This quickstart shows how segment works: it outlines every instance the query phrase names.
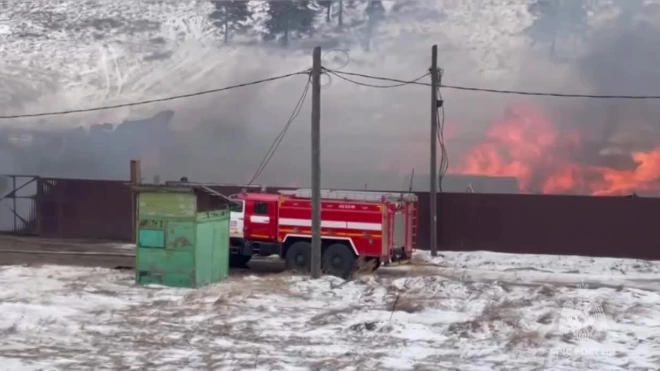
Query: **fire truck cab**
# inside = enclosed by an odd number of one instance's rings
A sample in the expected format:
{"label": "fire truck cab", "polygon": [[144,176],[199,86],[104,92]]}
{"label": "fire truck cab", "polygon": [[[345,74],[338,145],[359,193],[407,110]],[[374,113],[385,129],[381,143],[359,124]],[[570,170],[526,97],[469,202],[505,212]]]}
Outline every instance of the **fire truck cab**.
{"label": "fire truck cab", "polygon": [[235,203],[231,211],[230,228],[230,234],[232,257],[232,265],[239,265],[247,263],[253,255],[268,256],[281,253],[281,247],[277,240],[277,211],[279,204],[280,196],[276,194],[260,193],[242,193],[233,197]]}
{"label": "fire truck cab", "polygon": [[[381,264],[410,259],[416,244],[417,220],[417,198],[415,194],[324,190],[321,194],[321,216],[322,268],[326,273],[346,278],[357,268],[368,266],[375,270]],[[253,255],[269,256],[276,254],[285,260],[288,269],[306,271],[311,267],[311,189],[300,189],[275,193],[242,193],[232,196],[236,206],[231,210],[230,229],[231,251],[230,261],[233,266],[246,265]]]}

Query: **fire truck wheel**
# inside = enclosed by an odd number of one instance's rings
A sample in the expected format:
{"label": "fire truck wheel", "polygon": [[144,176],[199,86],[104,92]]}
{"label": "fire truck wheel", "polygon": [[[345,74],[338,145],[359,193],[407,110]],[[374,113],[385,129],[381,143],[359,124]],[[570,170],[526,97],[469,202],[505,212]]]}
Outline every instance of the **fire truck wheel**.
{"label": "fire truck wheel", "polygon": [[347,279],[353,272],[355,267],[356,257],[349,247],[343,244],[332,244],[323,252],[323,270],[328,274]]}
{"label": "fire truck wheel", "polygon": [[239,255],[231,254],[230,257],[229,263],[230,267],[235,268],[247,268],[247,263],[251,260],[251,256]]}
{"label": "fire truck wheel", "polygon": [[304,241],[300,241],[291,245],[287,250],[285,257],[286,267],[288,270],[292,270],[306,272],[310,271],[311,261],[311,247],[310,243]]}
{"label": "fire truck wheel", "polygon": [[372,272],[374,272],[381,266],[381,262],[380,259],[376,258],[374,260],[374,264],[372,270]]}

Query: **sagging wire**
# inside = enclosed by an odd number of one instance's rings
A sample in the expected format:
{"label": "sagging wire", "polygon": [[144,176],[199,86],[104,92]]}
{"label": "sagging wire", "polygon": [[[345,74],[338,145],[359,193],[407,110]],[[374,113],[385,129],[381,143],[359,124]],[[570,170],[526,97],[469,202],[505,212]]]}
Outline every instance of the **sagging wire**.
{"label": "sagging wire", "polygon": [[442,192],[442,182],[445,175],[448,170],[449,165],[448,152],[447,152],[444,140],[445,112],[445,106],[440,87],[442,82],[442,77],[444,73],[444,69],[439,69],[438,74],[438,85],[437,94],[440,105],[436,123],[438,127],[437,134],[438,132],[438,140],[440,147],[441,156],[438,174],[438,184],[439,192]]}
{"label": "sagging wire", "polygon": [[[466,91],[480,92],[500,94],[507,94],[529,96],[545,96],[550,97],[573,98],[608,99],[646,99],[660,100],[660,95],[601,95],[570,93],[552,93],[544,92],[524,91],[497,89],[492,89],[472,87],[449,85],[444,84],[440,87],[447,89],[452,89]],[[346,76],[352,76],[381,81],[398,83],[401,85],[405,85],[409,84],[423,86],[431,86],[431,83],[420,82],[415,80],[411,81],[407,81],[399,79],[354,72],[342,72],[334,71],[334,73]],[[366,84],[361,83],[364,86],[370,86]],[[373,87],[383,87],[381,86],[371,86]]]}
{"label": "sagging wire", "polygon": [[310,86],[311,86],[311,71],[310,71],[304,88],[302,94],[297,103],[289,119],[281,131],[277,136],[271,145],[268,151],[264,157],[248,185],[252,185],[260,175],[266,167],[281,143],[293,121],[297,118],[301,111]]}
{"label": "sagging wire", "polygon": [[347,50],[343,49],[335,48],[336,49],[331,49],[325,52],[322,57],[322,62],[325,61],[326,57],[328,57],[329,54],[334,53],[341,53],[345,55],[346,59],[346,60],[342,66],[338,68],[334,68],[333,70],[335,71],[339,71],[346,67],[350,62],[350,55]]}
{"label": "sagging wire", "polygon": [[325,70],[321,72],[321,77],[327,77],[327,81],[326,82],[321,84],[321,88],[326,88],[332,85],[333,80],[332,79],[332,75],[326,71]]}
{"label": "sagging wire", "polygon": [[333,81],[332,78],[331,71],[339,71],[346,67],[346,66],[350,64],[350,55],[348,51],[344,49],[335,48],[327,51],[322,55],[322,66],[327,57],[333,53],[340,53],[345,56],[345,60],[343,64],[339,67],[331,70],[324,67],[322,67],[322,71],[321,75],[327,78],[327,82],[321,84],[321,88],[325,88],[331,86]]}
{"label": "sagging wire", "polygon": [[226,91],[230,90],[274,81],[302,74],[309,74],[308,70],[286,74],[235,85],[192,93],[152,99],[119,104],[96,107],[89,108],[47,112],[27,114],[11,115],[0,116],[0,120],[11,119],[40,117],[90,112],[136,106],[182,99]]}
{"label": "sagging wire", "polygon": [[409,81],[396,80],[399,81],[395,84],[387,85],[378,85],[361,82],[354,80],[342,75],[354,75],[347,73],[343,73],[336,70],[323,69],[328,73],[333,75],[345,81],[361,86],[375,88],[395,88],[413,84],[418,84],[419,81],[429,75],[429,73],[425,73],[425,74],[419,77]]}

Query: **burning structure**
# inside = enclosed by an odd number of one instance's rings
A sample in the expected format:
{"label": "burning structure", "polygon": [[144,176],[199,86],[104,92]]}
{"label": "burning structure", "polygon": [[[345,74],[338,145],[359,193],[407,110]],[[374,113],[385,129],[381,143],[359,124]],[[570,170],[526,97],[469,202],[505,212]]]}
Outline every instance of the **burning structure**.
{"label": "burning structure", "polygon": [[502,116],[492,122],[481,141],[462,155],[448,171],[452,174],[510,177],[517,178],[520,193],[620,195],[633,193],[653,195],[660,195],[660,146],[638,141],[634,144],[620,136],[611,136],[608,141],[592,141],[593,135],[588,128],[573,127],[569,129],[558,127],[550,114],[530,103],[518,103],[508,107]]}

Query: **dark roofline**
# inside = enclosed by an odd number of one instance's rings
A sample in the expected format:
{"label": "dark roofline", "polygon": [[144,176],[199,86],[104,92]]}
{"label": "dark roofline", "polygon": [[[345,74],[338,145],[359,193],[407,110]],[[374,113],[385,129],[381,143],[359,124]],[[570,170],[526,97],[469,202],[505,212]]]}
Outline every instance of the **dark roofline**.
{"label": "dark roofline", "polygon": [[143,184],[131,185],[132,189],[137,192],[159,192],[182,193],[203,193],[212,197],[219,198],[229,203],[236,203],[226,196],[202,184],[178,182],[161,185],[159,184]]}

